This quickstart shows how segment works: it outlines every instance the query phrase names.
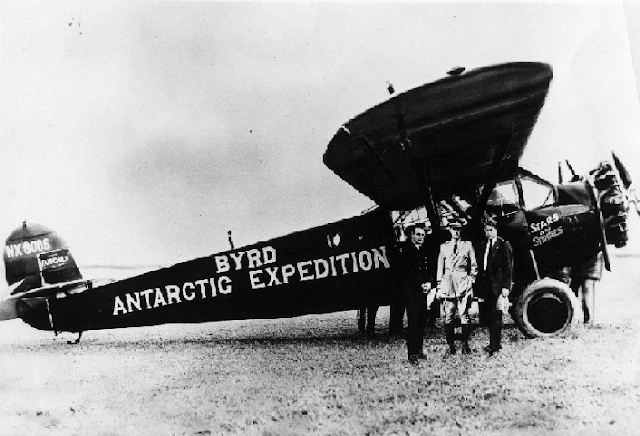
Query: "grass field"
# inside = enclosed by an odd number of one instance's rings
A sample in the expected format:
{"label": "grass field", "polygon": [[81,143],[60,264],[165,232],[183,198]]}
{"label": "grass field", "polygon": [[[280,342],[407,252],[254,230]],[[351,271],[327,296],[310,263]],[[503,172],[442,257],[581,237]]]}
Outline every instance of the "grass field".
{"label": "grass field", "polygon": [[503,352],[491,358],[479,350],[487,341],[486,331],[476,330],[471,342],[476,351],[470,356],[446,356],[442,331],[428,330],[424,346],[428,357],[418,368],[407,365],[405,341],[386,337],[388,310],[380,309],[377,337],[369,340],[357,334],[355,311],[290,319],[241,321],[195,325],[176,325],[86,333],[78,346],[67,346],[65,337],[53,338],[50,333],[36,331],[16,320],[0,324],[0,435],[305,435],[441,435],[640,435],[640,379],[639,360],[640,270],[639,257],[614,258],[614,273],[606,274],[596,293],[596,326],[577,329],[564,339],[526,340],[512,325],[505,328]]}

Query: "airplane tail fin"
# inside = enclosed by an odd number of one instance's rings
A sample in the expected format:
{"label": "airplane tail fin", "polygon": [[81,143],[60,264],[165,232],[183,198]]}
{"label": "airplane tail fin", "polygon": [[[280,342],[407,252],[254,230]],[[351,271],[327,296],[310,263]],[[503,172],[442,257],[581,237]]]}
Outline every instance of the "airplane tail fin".
{"label": "airplane tail fin", "polygon": [[7,283],[10,287],[12,295],[39,287],[82,279],[82,276],[66,243],[57,233],[43,226],[25,221],[22,226],[12,232],[5,242],[4,258]]}

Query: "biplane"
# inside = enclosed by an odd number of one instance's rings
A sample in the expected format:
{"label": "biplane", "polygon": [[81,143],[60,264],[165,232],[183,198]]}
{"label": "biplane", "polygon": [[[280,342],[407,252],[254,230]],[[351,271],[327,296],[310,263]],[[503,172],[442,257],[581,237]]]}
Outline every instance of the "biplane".
{"label": "biplane", "polygon": [[396,245],[402,236],[404,217],[421,208],[437,233],[452,214],[470,223],[471,232],[480,228],[480,217],[489,212],[497,218],[500,233],[514,245],[515,278],[512,317],[527,336],[553,336],[566,333],[576,321],[577,301],[567,285],[551,277],[554,271],[603,251],[609,268],[607,245],[623,246],[626,241],[626,222],[631,181],[618,159],[602,165],[592,174],[556,186],[519,167],[519,162],[552,82],[552,68],[545,63],[526,62],[501,64],[467,71],[459,67],[445,78],[393,96],[340,126],[328,145],[322,161],[337,175],[376,203],[375,209],[347,219],[170,266],[122,280],[103,283],[83,279],[66,245],[49,229],[25,223],[6,240],[4,257],[11,296],[0,304],[0,319],[20,318],[37,329],[76,332],[81,335],[83,331],[176,323],[192,323],[240,319],[277,318],[348,310],[391,304],[398,291]]}

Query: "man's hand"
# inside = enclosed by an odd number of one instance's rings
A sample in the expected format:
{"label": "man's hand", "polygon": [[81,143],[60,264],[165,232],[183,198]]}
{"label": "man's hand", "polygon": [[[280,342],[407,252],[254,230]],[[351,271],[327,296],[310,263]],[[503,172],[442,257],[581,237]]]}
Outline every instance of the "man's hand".
{"label": "man's hand", "polygon": [[421,286],[423,290],[424,291],[428,291],[432,288],[431,283],[427,282],[428,283],[423,283]]}
{"label": "man's hand", "polygon": [[509,289],[505,288],[502,288],[501,295],[503,298],[507,298],[508,297],[510,292],[509,293]]}

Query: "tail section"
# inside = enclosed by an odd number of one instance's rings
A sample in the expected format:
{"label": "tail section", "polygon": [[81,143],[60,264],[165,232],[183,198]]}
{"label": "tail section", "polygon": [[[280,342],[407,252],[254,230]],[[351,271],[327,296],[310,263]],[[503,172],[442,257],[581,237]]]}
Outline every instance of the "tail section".
{"label": "tail section", "polygon": [[68,282],[82,279],[82,276],[70,251],[67,244],[57,233],[46,227],[35,223],[29,223],[25,221],[22,226],[12,232],[5,242],[4,258],[7,283],[10,287],[12,295],[44,286]]}

